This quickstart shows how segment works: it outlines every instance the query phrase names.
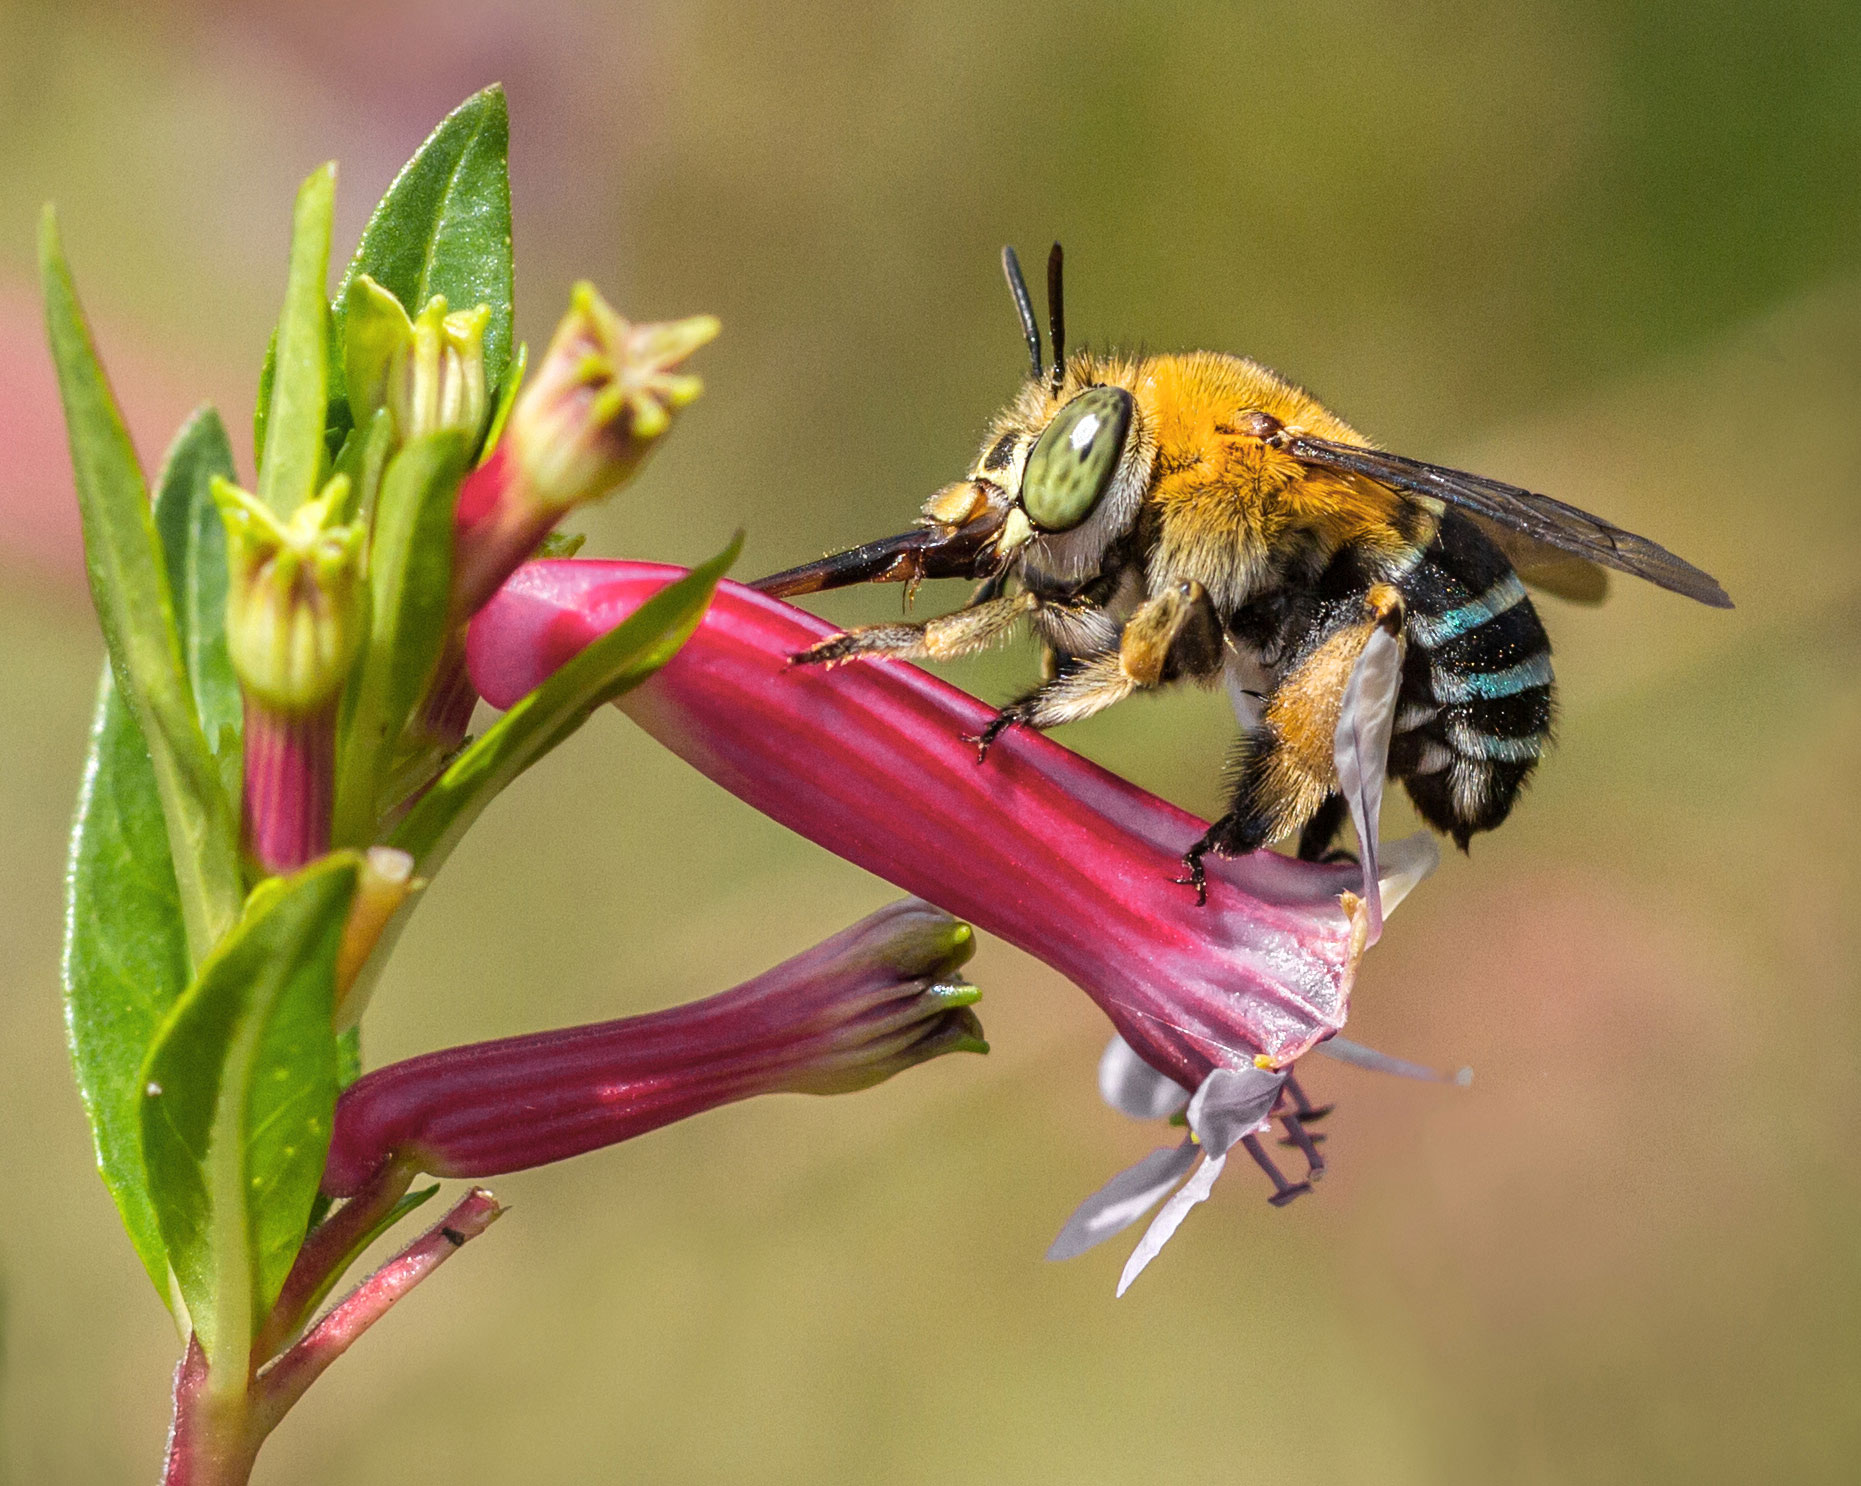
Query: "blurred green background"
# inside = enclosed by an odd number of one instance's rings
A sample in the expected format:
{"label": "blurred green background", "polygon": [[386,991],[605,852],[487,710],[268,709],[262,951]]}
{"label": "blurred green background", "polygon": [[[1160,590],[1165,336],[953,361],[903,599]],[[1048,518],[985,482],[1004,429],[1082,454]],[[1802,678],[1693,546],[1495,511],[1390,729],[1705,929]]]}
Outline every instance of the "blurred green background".
{"label": "blurred green background", "polygon": [[[994,255],[1066,241],[1075,338],[1249,352],[1305,382],[1381,442],[1546,489],[1663,541],[1723,579],[1740,608],[1722,615],[1624,580],[1601,612],[1545,603],[1562,677],[1561,744],[1508,828],[1451,861],[1405,909],[1360,978],[1352,1034],[1396,1054],[1479,1070],[1470,1091],[1391,1083],[1318,1062],[1334,1171],[1315,1197],[1275,1213],[1250,1179],[1229,1181],[1122,1303],[1111,1298],[1126,1242],[1052,1268],[1039,1255],[1076,1201],[1159,1138],[1100,1107],[1092,1086],[1103,1021],[1053,973],[994,943],[975,962],[993,1055],[940,1062],[858,1097],[741,1105],[574,1163],[497,1182],[512,1216],[387,1320],[306,1399],[266,1450],[258,1480],[1028,1481],[1683,1482],[1861,1477],[1861,1000],[1854,943],[1861,667],[1861,22],[1850,4],[1378,3],[996,6],[470,0],[302,5],[86,0],[0,7],[0,988],[0,1476],[21,1483],[152,1479],[176,1343],[96,1180],[62,1048],[57,972],[63,844],[101,648],[79,579],[69,478],[29,269],[34,211],[52,197],[145,457],[204,396],[242,426],[281,284],[291,191],[309,166],[340,156],[342,253],[395,168],[452,103],[499,77],[511,95],[520,331],[538,342],[583,274],[634,316],[715,311],[726,333],[701,359],[709,391],[641,482],[587,522],[592,552],[694,561],[746,526],[748,575],[899,528],[930,489],[959,473],[1023,357]],[[608,714],[498,804],[428,895],[370,1017],[369,1058],[660,1006],[729,986],[895,895],[736,804]],[[1061,739],[1202,813],[1213,809],[1230,725],[1216,696],[1133,703]],[[950,673],[999,699],[1033,671],[1027,647]],[[821,603],[846,622],[894,611],[891,589]]]}

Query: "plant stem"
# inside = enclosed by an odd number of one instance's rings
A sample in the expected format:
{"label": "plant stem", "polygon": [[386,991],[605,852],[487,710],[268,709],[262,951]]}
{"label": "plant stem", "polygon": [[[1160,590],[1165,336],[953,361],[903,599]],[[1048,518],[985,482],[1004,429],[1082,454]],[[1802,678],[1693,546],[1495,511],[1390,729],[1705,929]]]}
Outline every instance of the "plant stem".
{"label": "plant stem", "polygon": [[268,1433],[318,1376],[407,1292],[422,1281],[468,1241],[482,1233],[504,1212],[490,1192],[475,1187],[433,1227],[366,1279],[260,1375],[253,1390],[254,1420],[260,1434]]}
{"label": "plant stem", "polygon": [[223,1395],[212,1389],[206,1358],[196,1337],[190,1336],[187,1349],[175,1372],[172,1417],[162,1480],[164,1486],[243,1486],[248,1480],[264,1432],[253,1429],[245,1394]]}
{"label": "plant stem", "polygon": [[310,1233],[301,1248],[274,1307],[253,1348],[254,1364],[260,1366],[274,1356],[318,1303],[318,1298],[337,1279],[336,1268],[352,1262],[357,1247],[407,1190],[414,1174],[412,1167],[387,1165],[365,1189],[346,1201]]}

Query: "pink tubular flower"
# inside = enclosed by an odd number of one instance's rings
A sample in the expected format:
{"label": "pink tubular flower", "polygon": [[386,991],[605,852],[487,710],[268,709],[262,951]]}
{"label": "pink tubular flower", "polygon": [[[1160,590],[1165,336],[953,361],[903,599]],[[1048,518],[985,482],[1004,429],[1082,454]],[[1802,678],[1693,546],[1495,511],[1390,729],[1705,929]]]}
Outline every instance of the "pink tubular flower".
{"label": "pink tubular flower", "polygon": [[[1091,1198],[1056,1247],[1056,1256],[1082,1251],[1135,1221],[1203,1162],[1145,1239],[1125,1284],[1203,1197],[1237,1142],[1270,1175],[1280,1202],[1307,1188],[1280,1175],[1256,1136],[1279,1118],[1317,1175],[1323,1164],[1300,1121],[1313,1113],[1289,1073],[1297,1058],[1330,1039],[1345,1059],[1399,1072],[1405,1067],[1336,1038],[1372,922],[1356,866],[1311,864],[1268,853],[1208,861],[1207,905],[1177,880],[1184,851],[1203,833],[1203,823],[1032,731],[1010,729],[979,766],[972,741],[995,714],[985,704],[902,662],[855,663],[834,670],[790,665],[790,658],[833,631],[816,617],[740,585],[724,583],[695,634],[665,668],[618,703],[652,736],[744,800],[817,843],[1032,953],[1079,984],[1115,1024],[1131,1075],[1107,1097],[1126,1110],[1164,1116],[1188,1106],[1193,1142]],[[471,624],[466,654],[476,688],[495,705],[509,707],[681,571],[637,562],[557,561],[533,563],[519,570]],[[1381,907],[1388,911],[1435,863],[1434,842],[1422,835],[1382,851]]]}
{"label": "pink tubular flower", "polygon": [[[1208,905],[1174,880],[1203,823],[1038,734],[1012,728],[978,766],[972,741],[994,715],[988,706],[907,664],[880,661],[827,669],[790,666],[789,657],[834,631],[803,610],[725,582],[693,638],[660,673],[618,703],[649,733],[726,788],[809,839],[1036,955],[1085,989],[1147,1064],[1192,1089],[1217,1067],[1286,1066],[1342,1027],[1366,927],[1356,866],[1308,864],[1270,853],[1209,861]],[[519,571],[470,626],[467,658],[476,689],[496,706],[508,707],[682,571],[649,563],[573,560],[532,563]],[[1431,862],[1431,844],[1405,849],[1386,850],[1387,894],[1405,890]]]}
{"label": "pink tubular flower", "polygon": [[353,1196],[391,1165],[451,1178],[505,1174],[601,1148],[726,1103],[773,1092],[832,1094],[868,1088],[909,1067],[952,1051],[987,1051],[972,1005],[980,993],[956,973],[974,950],[971,928],[922,902],[904,899],[732,991],[651,1015],[449,1049],[380,1068],[359,1080],[340,1099],[322,1190],[330,1197]]}

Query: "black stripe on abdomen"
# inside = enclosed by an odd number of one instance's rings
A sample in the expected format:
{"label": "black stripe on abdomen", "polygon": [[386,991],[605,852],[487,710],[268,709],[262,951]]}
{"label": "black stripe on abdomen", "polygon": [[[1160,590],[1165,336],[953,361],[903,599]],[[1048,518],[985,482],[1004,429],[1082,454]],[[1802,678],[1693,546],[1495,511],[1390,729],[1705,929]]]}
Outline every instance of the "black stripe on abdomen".
{"label": "black stripe on abdomen", "polygon": [[1548,638],[1519,580],[1502,553],[1471,522],[1451,512],[1442,521],[1439,534],[1401,584],[1408,607],[1408,652],[1390,765],[1425,818],[1465,847],[1472,834],[1496,827],[1507,815],[1551,736],[1553,679]]}

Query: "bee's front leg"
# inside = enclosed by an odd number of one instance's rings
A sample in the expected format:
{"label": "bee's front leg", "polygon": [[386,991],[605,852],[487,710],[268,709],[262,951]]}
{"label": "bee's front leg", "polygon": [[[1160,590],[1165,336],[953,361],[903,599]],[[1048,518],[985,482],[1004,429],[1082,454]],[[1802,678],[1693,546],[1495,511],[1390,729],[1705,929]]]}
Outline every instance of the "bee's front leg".
{"label": "bee's front leg", "polygon": [[1014,595],[990,600],[925,622],[863,626],[829,638],[794,656],[791,663],[830,665],[862,655],[907,659],[946,659],[983,649],[1007,637],[1015,623],[1039,606],[1039,599],[1026,591]]}

